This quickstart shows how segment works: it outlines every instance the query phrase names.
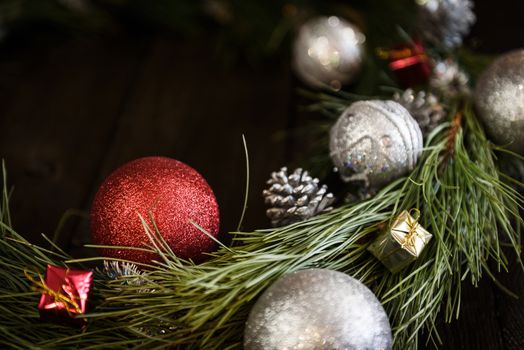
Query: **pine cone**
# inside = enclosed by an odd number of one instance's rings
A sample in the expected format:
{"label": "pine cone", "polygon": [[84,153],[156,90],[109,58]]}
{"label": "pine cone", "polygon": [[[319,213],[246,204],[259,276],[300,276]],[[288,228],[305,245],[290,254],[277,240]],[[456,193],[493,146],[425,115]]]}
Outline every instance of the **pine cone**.
{"label": "pine cone", "polygon": [[419,32],[423,35],[425,39],[436,45],[441,45],[447,49],[452,49],[462,44],[463,39],[469,32],[476,19],[473,9],[473,2],[470,0],[422,0],[416,2],[419,4],[418,19],[418,24]]}
{"label": "pine cone", "polygon": [[456,61],[452,59],[447,59],[445,60],[437,61],[433,62],[433,72],[429,84],[432,90],[444,97],[451,98],[461,94],[470,94],[469,81],[468,75],[464,72]]}
{"label": "pine cone", "polygon": [[447,115],[447,110],[440,102],[437,97],[430,92],[421,91],[416,92],[412,89],[407,89],[402,94],[398,93],[395,93],[394,100],[406,108],[417,122],[425,136],[429,134],[432,130],[440,124]]}
{"label": "pine cone", "polygon": [[104,266],[103,271],[109,278],[114,280],[118,279],[122,276],[138,276],[142,273],[135,264],[125,262],[104,260]]}
{"label": "pine cone", "polygon": [[[138,267],[138,266],[132,263],[117,261],[112,261],[104,260],[104,267],[101,272],[111,280],[121,280],[123,285],[141,285],[145,282],[141,276],[143,273]],[[121,277],[132,276],[132,278],[123,278]]]}
{"label": "pine cone", "polygon": [[[121,280],[122,285],[141,286],[145,284],[146,282],[142,275],[144,274],[138,267],[138,266],[132,263],[119,261],[112,261],[104,260],[104,268],[100,272],[112,280]],[[139,331],[147,334],[153,337],[160,336],[170,332],[176,329],[174,325],[161,319],[158,324],[153,326],[149,324],[143,327],[138,327]],[[155,292],[155,290],[142,288],[137,291],[140,293],[150,293]],[[117,286],[112,286],[116,290],[121,290],[123,289]],[[134,278],[123,278],[121,277],[131,276]]]}
{"label": "pine cone", "polygon": [[331,210],[330,206],[335,200],[333,194],[327,192],[327,186],[323,185],[319,188],[319,180],[310,176],[308,172],[298,168],[292,174],[288,175],[286,167],[282,167],[280,171],[271,173],[271,178],[266,182],[270,187],[262,192],[265,199],[265,203],[270,206],[266,213],[274,227],[287,225],[296,222],[308,219],[321,212]]}

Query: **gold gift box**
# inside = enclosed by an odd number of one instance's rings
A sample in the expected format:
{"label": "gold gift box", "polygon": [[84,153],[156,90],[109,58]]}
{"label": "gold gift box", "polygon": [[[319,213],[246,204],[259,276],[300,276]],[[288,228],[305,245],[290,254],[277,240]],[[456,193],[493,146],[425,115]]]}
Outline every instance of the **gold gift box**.
{"label": "gold gift box", "polygon": [[407,211],[403,211],[392,224],[390,228],[381,234],[367,249],[388,268],[393,273],[397,273],[403,269],[418,258],[430,240],[432,235],[422,227],[414,217]]}

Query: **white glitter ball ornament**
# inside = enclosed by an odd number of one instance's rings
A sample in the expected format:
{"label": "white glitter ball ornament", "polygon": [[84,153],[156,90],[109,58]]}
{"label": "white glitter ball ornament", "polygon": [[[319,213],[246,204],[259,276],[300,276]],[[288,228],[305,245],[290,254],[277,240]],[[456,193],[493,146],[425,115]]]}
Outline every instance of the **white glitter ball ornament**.
{"label": "white glitter ball ornament", "polygon": [[323,88],[330,87],[337,90],[343,85],[353,81],[361,69],[365,51],[364,47],[365,37],[359,29],[350,23],[338,17],[333,16],[329,17],[318,17],[310,20],[302,25],[294,42],[293,53],[293,67],[300,80],[314,88]]}
{"label": "white glitter ball ornament", "polygon": [[421,35],[427,40],[434,44],[450,50],[462,44],[463,39],[470,31],[471,26],[475,23],[476,17],[473,11],[474,3],[470,0],[415,0],[418,5],[418,28]]}
{"label": "white glitter ball ornament", "polygon": [[495,142],[517,153],[524,154],[524,49],[520,49],[506,54],[494,61],[481,76],[478,80],[474,94],[474,100],[476,109],[485,126],[488,133]]}
{"label": "white glitter ball ornament", "polygon": [[335,350],[350,349],[354,350],[369,349],[392,349],[392,337],[388,318],[382,306],[373,293],[359,281],[343,273],[325,269],[309,269],[289,274],[278,280],[266,290],[258,300],[251,311],[246,326],[244,337],[244,350],[267,350],[288,349],[317,350],[324,349]]}
{"label": "white glitter ball ornament", "polygon": [[330,155],[334,164],[338,168],[341,178],[346,182],[363,181],[367,188],[378,189],[403,175],[414,168],[423,147],[423,138],[421,130],[416,121],[404,107],[398,103],[393,101],[370,100],[355,102],[345,110],[331,129],[330,138]]}

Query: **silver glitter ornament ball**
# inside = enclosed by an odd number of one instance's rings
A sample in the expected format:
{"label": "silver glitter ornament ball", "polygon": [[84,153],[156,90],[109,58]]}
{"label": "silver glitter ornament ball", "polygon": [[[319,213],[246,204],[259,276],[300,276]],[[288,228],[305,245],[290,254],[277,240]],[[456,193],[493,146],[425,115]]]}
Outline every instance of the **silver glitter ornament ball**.
{"label": "silver glitter ornament ball", "polygon": [[403,106],[393,101],[370,100],[355,102],[345,110],[331,129],[330,138],[330,155],[334,164],[338,168],[341,178],[346,182],[363,181],[366,187],[374,189],[380,188],[413,169],[423,148],[423,138],[421,130],[417,122]]}
{"label": "silver glitter ornament ball", "polygon": [[419,31],[424,38],[434,44],[439,45],[447,49],[452,49],[462,44],[463,38],[469,33],[471,26],[476,22],[476,17],[473,11],[474,3],[470,0],[416,0],[418,6],[418,27]]}
{"label": "silver glitter ornament ball", "polygon": [[300,80],[314,88],[323,88],[330,87],[336,90],[340,89],[342,85],[353,81],[361,69],[365,51],[364,47],[365,37],[359,29],[350,23],[336,16],[329,17],[318,17],[310,20],[302,25],[294,42],[293,53],[293,67]]}
{"label": "silver glitter ornament ball", "polygon": [[485,126],[488,133],[495,142],[517,153],[524,154],[524,49],[520,49],[503,55],[490,65],[478,80],[474,93],[474,100],[476,109]]}
{"label": "silver glitter ornament ball", "polygon": [[286,349],[317,350],[324,349],[328,350],[392,349],[392,337],[388,318],[382,306],[373,293],[359,281],[343,273],[325,269],[309,269],[286,275],[268,288],[258,300],[251,311],[246,326],[244,337],[244,350],[269,350]]}

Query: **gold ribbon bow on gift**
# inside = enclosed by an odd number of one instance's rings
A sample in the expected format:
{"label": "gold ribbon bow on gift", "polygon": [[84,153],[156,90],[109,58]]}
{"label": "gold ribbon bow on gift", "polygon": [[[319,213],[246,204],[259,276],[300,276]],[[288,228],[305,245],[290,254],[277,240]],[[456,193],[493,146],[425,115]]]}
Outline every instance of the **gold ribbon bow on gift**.
{"label": "gold ribbon bow on gift", "polygon": [[44,306],[45,309],[65,309],[69,315],[76,314],[83,314],[79,304],[80,296],[76,293],[76,289],[73,283],[67,276],[67,271],[63,282],[59,291],[55,291],[47,285],[42,275],[38,274],[39,281],[35,279],[26,271],[24,271],[26,278],[36,286],[31,287],[34,290],[50,296],[55,301]]}
{"label": "gold ribbon bow on gift", "polygon": [[[429,232],[424,229],[418,222],[418,220],[420,213],[418,209],[413,209],[411,210],[402,212],[392,225],[391,232],[392,237],[399,243],[402,249],[403,249],[415,257],[418,257],[432,236]],[[414,216],[410,215],[415,212]]]}

